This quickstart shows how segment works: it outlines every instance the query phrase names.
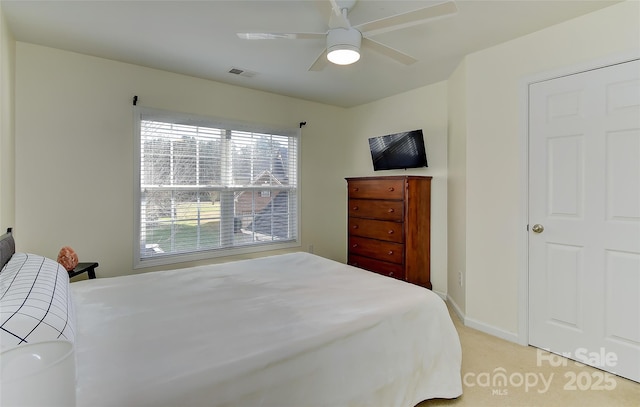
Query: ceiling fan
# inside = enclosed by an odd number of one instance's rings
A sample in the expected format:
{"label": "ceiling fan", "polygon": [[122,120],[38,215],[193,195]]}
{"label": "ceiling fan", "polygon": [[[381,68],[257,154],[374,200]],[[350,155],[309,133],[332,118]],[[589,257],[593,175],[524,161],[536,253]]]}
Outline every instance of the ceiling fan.
{"label": "ceiling fan", "polygon": [[238,37],[249,40],[282,39],[326,39],[326,47],[309,69],[311,71],[318,71],[323,69],[329,61],[339,65],[346,65],[356,62],[360,59],[360,48],[368,48],[406,65],[414,63],[416,59],[402,52],[374,40],[369,37],[379,34],[392,31],[425,22],[427,20],[456,13],[457,8],[453,0],[449,0],[408,12],[353,26],[349,23],[348,14],[358,0],[327,0],[331,5],[331,12],[328,24],[328,32],[321,33],[237,33]]}

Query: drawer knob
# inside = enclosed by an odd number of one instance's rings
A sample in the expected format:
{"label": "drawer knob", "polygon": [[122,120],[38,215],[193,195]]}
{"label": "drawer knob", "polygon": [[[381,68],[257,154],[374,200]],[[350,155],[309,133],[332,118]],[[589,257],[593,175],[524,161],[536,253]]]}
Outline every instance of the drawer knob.
{"label": "drawer knob", "polygon": [[352,209],[355,211],[359,210],[359,207],[358,206],[354,206]]}
{"label": "drawer knob", "polygon": [[360,227],[357,225],[353,225],[352,227],[353,229],[357,229]]}
{"label": "drawer knob", "polygon": [[359,189],[360,188],[356,187],[354,188],[353,189],[354,193],[355,192],[359,191]]}
{"label": "drawer knob", "polygon": [[393,192],[395,190],[394,187],[389,187],[388,190],[389,192]]}
{"label": "drawer knob", "polygon": [[391,277],[392,277],[394,273],[393,272],[389,272],[388,276]]}
{"label": "drawer knob", "polygon": [[393,230],[389,230],[388,233],[390,235],[394,233],[394,231]]}
{"label": "drawer knob", "polygon": [[352,246],[353,248],[357,248],[358,246],[357,242],[356,244],[353,244]]}
{"label": "drawer knob", "polygon": [[396,211],[392,208],[389,208],[388,211],[388,213],[392,213]]}
{"label": "drawer knob", "polygon": [[391,250],[389,250],[388,253],[388,255],[393,255],[394,252]]}

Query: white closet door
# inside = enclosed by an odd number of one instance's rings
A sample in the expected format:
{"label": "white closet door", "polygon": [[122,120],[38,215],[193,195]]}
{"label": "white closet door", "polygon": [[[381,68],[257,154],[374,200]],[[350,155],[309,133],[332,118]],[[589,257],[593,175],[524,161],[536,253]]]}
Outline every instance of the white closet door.
{"label": "white closet door", "polygon": [[640,382],[640,61],[629,62],[534,84],[529,88],[529,162],[529,342],[534,346],[569,355],[573,358]]}

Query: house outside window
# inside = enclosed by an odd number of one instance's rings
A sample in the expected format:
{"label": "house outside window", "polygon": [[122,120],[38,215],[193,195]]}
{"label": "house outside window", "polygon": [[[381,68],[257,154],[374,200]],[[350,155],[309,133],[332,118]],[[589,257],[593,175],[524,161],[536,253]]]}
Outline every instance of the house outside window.
{"label": "house outside window", "polygon": [[136,107],[137,150],[136,229],[138,238],[135,244],[134,267],[142,267],[252,252],[299,246],[298,234],[299,214],[298,159],[299,133],[297,129],[272,130],[264,126],[256,126],[140,107]]}

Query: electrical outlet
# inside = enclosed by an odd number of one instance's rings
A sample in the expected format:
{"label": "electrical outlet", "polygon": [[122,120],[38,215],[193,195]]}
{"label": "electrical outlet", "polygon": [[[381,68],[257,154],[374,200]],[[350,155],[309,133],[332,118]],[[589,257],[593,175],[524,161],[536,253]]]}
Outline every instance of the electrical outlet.
{"label": "electrical outlet", "polygon": [[458,283],[461,288],[463,285],[463,275],[461,271],[458,271]]}
{"label": "electrical outlet", "polygon": [[308,252],[312,254],[314,253],[314,248],[313,244],[310,244],[308,247]]}

